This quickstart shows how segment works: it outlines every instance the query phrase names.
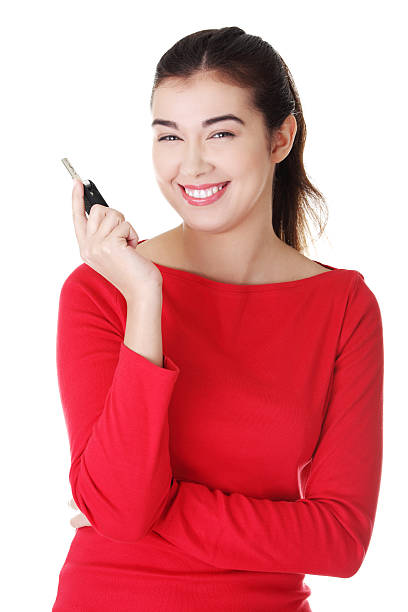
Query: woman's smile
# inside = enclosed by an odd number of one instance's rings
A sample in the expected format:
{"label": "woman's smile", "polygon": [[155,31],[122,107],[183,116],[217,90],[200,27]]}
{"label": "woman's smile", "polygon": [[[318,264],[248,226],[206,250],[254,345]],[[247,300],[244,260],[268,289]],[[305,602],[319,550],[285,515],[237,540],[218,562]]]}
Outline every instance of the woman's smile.
{"label": "woman's smile", "polygon": [[[230,182],[231,181],[227,181],[221,188],[218,187],[217,191],[211,195],[207,197],[193,197],[186,192],[185,188],[181,185],[179,185],[183,196],[186,201],[190,204],[196,206],[202,206],[210,204],[215,202],[219,200],[225,192]],[[201,193],[205,193],[205,190],[202,190]]]}

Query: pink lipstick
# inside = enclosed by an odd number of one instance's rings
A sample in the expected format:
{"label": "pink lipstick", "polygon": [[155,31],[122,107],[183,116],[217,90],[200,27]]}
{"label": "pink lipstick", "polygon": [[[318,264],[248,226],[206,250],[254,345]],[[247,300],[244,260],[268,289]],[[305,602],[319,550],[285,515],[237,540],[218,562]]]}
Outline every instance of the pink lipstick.
{"label": "pink lipstick", "polygon": [[188,195],[182,185],[179,185],[183,196],[188,203],[192,205],[198,206],[202,206],[210,204],[220,199],[226,190],[229,184],[229,180],[228,182],[224,183],[223,187],[211,196],[207,198],[195,198]]}

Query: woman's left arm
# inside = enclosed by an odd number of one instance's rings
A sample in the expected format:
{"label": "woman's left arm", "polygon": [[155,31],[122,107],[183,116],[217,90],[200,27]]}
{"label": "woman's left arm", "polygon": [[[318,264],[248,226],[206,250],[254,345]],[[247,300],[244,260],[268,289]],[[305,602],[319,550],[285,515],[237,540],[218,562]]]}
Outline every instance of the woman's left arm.
{"label": "woman's left arm", "polygon": [[275,501],[250,497],[239,493],[227,494],[218,489],[210,489],[203,484],[173,480],[165,509],[150,528],[176,546],[195,557],[216,567],[236,570],[312,574],[339,577],[352,577],[361,566],[371,538],[377,506],[382,468],[383,366],[383,336],[381,315],[377,300],[360,275],[356,275],[356,279],[350,294],[339,340],[332,388],[318,443],[315,450],[303,498],[293,501]]}

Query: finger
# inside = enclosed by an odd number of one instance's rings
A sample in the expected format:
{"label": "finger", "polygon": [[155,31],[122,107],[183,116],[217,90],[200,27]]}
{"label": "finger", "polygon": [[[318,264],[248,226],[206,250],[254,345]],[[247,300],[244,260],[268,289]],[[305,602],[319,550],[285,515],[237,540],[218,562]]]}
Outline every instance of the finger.
{"label": "finger", "polygon": [[72,498],[68,501],[68,505],[72,508],[76,510],[80,510],[79,509],[75,502],[73,498]]}
{"label": "finger", "polygon": [[106,238],[117,225],[125,220],[125,216],[121,212],[114,209],[108,209],[104,207],[107,212],[100,223],[98,230],[98,236],[102,238]]}
{"label": "finger", "polygon": [[87,517],[83,514],[81,513],[70,519],[70,523],[72,527],[78,528],[86,526],[91,526],[91,524],[88,520]]}
{"label": "finger", "polygon": [[128,246],[136,247],[138,243],[139,238],[137,233],[131,224],[127,221],[123,221],[114,228],[111,233],[112,238],[122,240],[124,238],[127,240]]}
{"label": "finger", "polygon": [[84,200],[84,190],[83,183],[77,179],[73,179],[72,200],[72,211],[75,233],[81,250],[81,247],[84,242],[86,235],[87,220],[86,216]]}
{"label": "finger", "polygon": [[94,204],[90,210],[87,222],[86,229],[86,233],[87,237],[94,235],[99,229],[102,222],[106,216],[111,214],[111,208],[107,207],[100,204]]}

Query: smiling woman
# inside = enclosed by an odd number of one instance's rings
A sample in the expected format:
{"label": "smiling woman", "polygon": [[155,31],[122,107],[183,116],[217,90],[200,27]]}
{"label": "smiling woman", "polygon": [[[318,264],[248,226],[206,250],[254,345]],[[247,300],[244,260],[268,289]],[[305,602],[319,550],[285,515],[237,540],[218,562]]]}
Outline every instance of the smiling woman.
{"label": "smiling woman", "polygon": [[[267,43],[258,37],[245,34],[240,28],[231,27],[218,30],[205,30],[180,40],[163,57],[157,66],[150,104],[154,116],[152,127],[155,131],[153,145],[153,159],[160,188],[167,199],[185,221],[184,235],[186,242],[190,218],[180,199],[174,197],[174,185],[192,183],[191,189],[201,190],[204,181],[190,180],[196,176],[208,178],[205,184],[227,181],[232,183],[229,189],[230,199],[234,198],[234,218],[247,214],[261,201],[263,210],[269,210],[273,233],[282,241],[300,252],[306,248],[308,235],[312,234],[307,217],[318,226],[320,236],[326,224],[327,210],[322,194],[308,179],[303,164],[303,153],[306,135],[306,127],[298,94],[289,70],[279,54]],[[207,108],[214,108],[213,116],[205,118]],[[212,214],[222,214],[218,205]],[[311,198],[319,210],[314,210],[310,203]],[[197,53],[195,66],[191,59]],[[235,223],[229,212],[230,224]],[[265,239],[258,230],[259,240]],[[197,51],[190,47],[197,43]],[[220,48],[224,52],[221,60]]]}
{"label": "smiling woman", "polygon": [[64,282],[60,295],[57,342],[58,379],[71,448],[70,482],[75,506],[80,512],[73,524],[78,527],[61,572],[53,612],[172,611],[219,612],[310,612],[305,574],[351,578],[363,563],[374,525],[382,465],[382,414],[383,348],[381,315],[377,301],[358,270],[325,266],[304,256],[308,212],[321,222],[308,198],[323,206],[323,197],[307,178],[303,165],[306,128],[299,98],[287,65],[269,43],[234,26],[196,32],[178,41],[158,62],[151,99],[154,169],[161,192],[183,221],[179,227],[136,245],[123,241],[129,229],[118,211],[96,210],[82,234],[94,245],[94,258],[76,268]]}

